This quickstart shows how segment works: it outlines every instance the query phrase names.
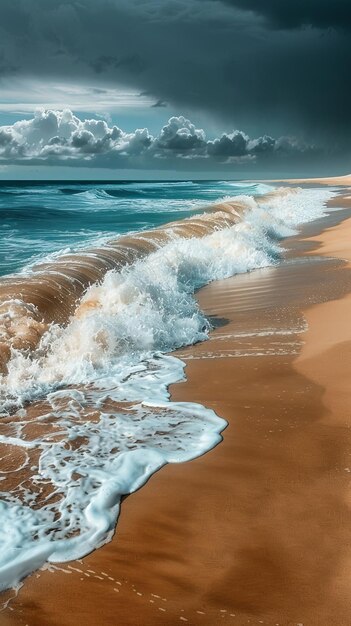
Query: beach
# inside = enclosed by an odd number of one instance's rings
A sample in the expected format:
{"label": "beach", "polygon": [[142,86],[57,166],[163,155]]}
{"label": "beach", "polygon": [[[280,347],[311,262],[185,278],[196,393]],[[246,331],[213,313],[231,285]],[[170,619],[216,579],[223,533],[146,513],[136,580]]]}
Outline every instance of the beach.
{"label": "beach", "polygon": [[346,187],[351,181],[344,178],[329,184],[342,186],[330,206],[343,209],[302,227],[299,235],[285,239],[287,263],[258,270],[211,283],[196,294],[201,308],[210,318],[214,327],[209,340],[181,349],[174,354],[186,362],[186,380],[171,386],[171,397],[174,402],[197,402],[211,409],[228,422],[222,442],[206,454],[188,463],[170,464],[158,471],[140,491],[125,498],[114,539],[82,560],[48,566],[29,577],[16,597],[9,591],[3,597],[13,597],[0,616],[0,626],[68,626],[84,623],[88,626],[142,626],[188,624],[212,626],[219,624],[260,624],[286,626],[346,626],[350,620],[349,580],[351,575],[351,519],[349,485],[351,469],[350,399],[351,349],[351,202]]}
{"label": "beach", "polygon": [[351,390],[351,177],[348,99],[351,17],[351,2],[227,0],[1,0],[0,101],[0,626],[351,626]]}

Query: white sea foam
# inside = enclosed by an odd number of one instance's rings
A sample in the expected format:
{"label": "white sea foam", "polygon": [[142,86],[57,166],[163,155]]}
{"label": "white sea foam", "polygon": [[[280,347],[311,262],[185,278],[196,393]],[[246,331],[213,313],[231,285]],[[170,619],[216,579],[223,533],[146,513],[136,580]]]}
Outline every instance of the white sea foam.
{"label": "white sea foam", "polygon": [[[21,453],[21,462],[14,472],[28,470],[29,476],[10,492],[2,491],[0,541],[0,589],[16,584],[21,578],[47,561],[58,562],[81,557],[111,539],[119,511],[121,497],[136,490],[165,463],[186,461],[201,455],[219,442],[225,422],[212,411],[194,403],[174,403],[169,401],[167,386],[184,378],[183,363],[165,352],[208,338],[209,324],[193,298],[194,290],[207,282],[276,263],[280,254],[279,238],[293,233],[298,224],[320,217],[331,191],[304,190],[278,195],[258,204],[252,197],[238,198],[248,207],[243,222],[200,239],[175,240],[120,272],[110,271],[101,284],[90,287],[67,327],[63,328],[55,324],[44,334],[38,348],[30,353],[13,349],[7,372],[0,380],[3,413],[17,409],[16,417],[11,424],[0,425],[0,444],[10,444]],[[29,421],[27,403],[35,400],[42,406]],[[28,435],[28,420],[34,431]],[[49,494],[43,496],[49,485]]]}
{"label": "white sea foam", "polygon": [[78,192],[75,194],[78,196],[86,199],[90,201],[95,201],[93,200],[99,199],[109,201],[114,201],[114,198],[103,189],[90,189],[90,190]]}

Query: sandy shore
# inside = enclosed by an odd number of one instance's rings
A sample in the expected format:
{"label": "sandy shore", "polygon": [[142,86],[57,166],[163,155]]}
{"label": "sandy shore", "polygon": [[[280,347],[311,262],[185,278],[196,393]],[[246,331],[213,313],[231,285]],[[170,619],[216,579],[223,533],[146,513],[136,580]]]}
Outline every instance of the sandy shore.
{"label": "sandy shore", "polygon": [[166,467],[156,475],[138,493],[125,500],[115,540],[82,561],[33,575],[0,616],[0,626],[76,626],[83,623],[87,626],[166,626],[180,623],[213,625],[226,623],[242,626],[248,624],[322,626],[346,626],[350,623],[351,533],[350,489],[351,457],[350,405],[351,347],[351,236],[350,201],[340,199],[336,202],[348,209],[305,229],[305,235],[288,240],[290,263],[281,267],[262,270],[209,285],[198,294],[201,306],[213,319],[216,326],[209,341],[179,352],[187,364],[187,382],[172,386],[173,399],[199,401],[229,420],[223,442],[213,451],[191,463]]}
{"label": "sandy shore", "polygon": [[291,184],[313,184],[320,185],[339,186],[344,187],[351,186],[351,175],[349,174],[343,176],[327,177],[320,178],[300,179],[277,179],[269,181],[262,181],[265,182],[287,182]]}

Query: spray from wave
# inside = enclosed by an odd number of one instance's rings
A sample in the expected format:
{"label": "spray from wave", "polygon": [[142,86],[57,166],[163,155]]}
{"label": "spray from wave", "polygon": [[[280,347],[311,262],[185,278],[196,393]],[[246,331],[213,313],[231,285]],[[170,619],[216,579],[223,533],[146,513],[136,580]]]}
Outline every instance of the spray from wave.
{"label": "spray from wave", "polygon": [[[204,453],[220,442],[226,423],[212,411],[194,403],[174,403],[169,400],[168,386],[184,378],[184,363],[167,353],[179,347],[207,339],[210,325],[194,299],[194,290],[208,282],[276,263],[281,253],[278,239],[293,233],[297,224],[321,216],[331,191],[283,189],[257,199],[245,196],[222,202],[206,214],[132,237],[119,239],[105,247],[70,257],[64,255],[53,263],[39,268],[30,276],[5,281],[2,287],[3,344],[7,351],[6,366],[0,380],[3,418],[0,422],[0,448],[5,461],[1,474],[0,589],[17,584],[24,576],[46,562],[65,561],[81,557],[111,539],[118,515],[122,496],[138,489],[152,474],[166,463],[187,461]],[[28,338],[28,327],[33,335],[32,342]]]}

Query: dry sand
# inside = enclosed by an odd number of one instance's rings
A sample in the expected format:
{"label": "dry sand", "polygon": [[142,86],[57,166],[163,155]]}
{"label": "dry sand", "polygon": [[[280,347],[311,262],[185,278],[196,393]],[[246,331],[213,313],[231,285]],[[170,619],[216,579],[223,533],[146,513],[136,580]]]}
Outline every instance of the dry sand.
{"label": "dry sand", "polygon": [[[351,502],[349,489],[351,469],[350,391],[351,365],[351,268],[349,262],[316,258],[319,254],[351,260],[351,219],[344,219],[351,211],[334,214],[327,222],[329,228],[316,236],[317,225],[306,228],[307,237],[288,240],[290,260],[303,252],[311,259],[261,271],[212,284],[199,292],[200,303],[217,325],[209,341],[179,352],[187,362],[187,382],[172,386],[173,399],[203,402],[229,421],[222,444],[193,463],[165,467],[138,493],[125,500],[115,540],[81,562],[73,562],[58,571],[34,574],[0,617],[0,626],[104,626],[205,625],[230,624],[241,626],[248,624],[322,626],[348,626],[351,622]],[[297,331],[286,335],[287,328]],[[306,319],[309,328],[303,332]]]}
{"label": "dry sand", "polygon": [[294,184],[313,184],[322,185],[339,186],[344,187],[351,186],[351,173],[343,176],[329,177],[318,178],[302,179],[279,179],[268,181],[266,180],[261,182],[284,182]]}

